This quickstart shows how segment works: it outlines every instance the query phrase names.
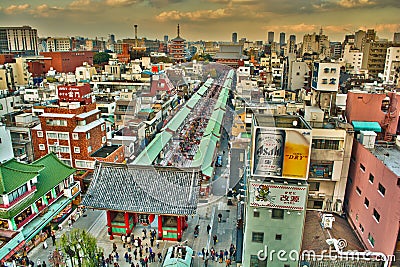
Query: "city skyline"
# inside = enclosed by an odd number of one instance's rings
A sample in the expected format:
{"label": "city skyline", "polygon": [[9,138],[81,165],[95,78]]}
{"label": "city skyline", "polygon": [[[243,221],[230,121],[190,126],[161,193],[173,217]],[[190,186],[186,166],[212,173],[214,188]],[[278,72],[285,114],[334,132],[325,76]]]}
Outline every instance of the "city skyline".
{"label": "city skyline", "polygon": [[268,31],[275,31],[275,41],[279,42],[279,32],[285,32],[287,38],[292,34],[297,35],[297,41],[301,42],[303,34],[317,32],[322,28],[325,34],[329,36],[331,41],[343,41],[346,34],[353,33],[360,29],[365,30],[371,28],[375,29],[379,38],[393,39],[393,33],[400,31],[397,15],[400,11],[400,2],[396,0],[382,0],[378,1],[368,0],[297,0],[295,5],[292,0],[270,0],[266,1],[246,0],[62,0],[58,1],[42,0],[38,1],[16,0],[3,0],[0,6],[0,26],[7,27],[28,25],[38,30],[39,37],[62,37],[82,36],[90,38],[107,38],[108,34],[114,34],[117,39],[134,38],[134,24],[138,24],[138,37],[142,38],[163,40],[164,35],[168,35],[171,39],[177,36],[177,24],[181,25],[180,36],[189,41],[205,40],[230,41],[233,32],[237,32],[238,39],[245,38],[252,41],[260,40],[266,41]]}

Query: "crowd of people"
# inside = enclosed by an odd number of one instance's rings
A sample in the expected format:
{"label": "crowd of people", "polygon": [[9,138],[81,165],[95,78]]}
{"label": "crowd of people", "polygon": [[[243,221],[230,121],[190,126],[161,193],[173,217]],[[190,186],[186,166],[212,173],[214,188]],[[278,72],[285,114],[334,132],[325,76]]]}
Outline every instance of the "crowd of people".
{"label": "crowd of people", "polygon": [[234,262],[236,255],[236,250],[235,246],[231,243],[229,250],[225,249],[226,250],[217,250],[213,247],[210,248],[210,250],[203,248],[202,251],[202,257],[204,261],[204,266],[207,267],[210,261],[222,263],[226,263],[226,266],[231,266],[233,260]]}

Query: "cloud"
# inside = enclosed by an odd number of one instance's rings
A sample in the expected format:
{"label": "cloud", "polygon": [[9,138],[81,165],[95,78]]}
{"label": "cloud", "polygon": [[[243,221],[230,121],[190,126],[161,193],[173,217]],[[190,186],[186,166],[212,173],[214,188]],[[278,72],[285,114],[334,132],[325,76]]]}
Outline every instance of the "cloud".
{"label": "cloud", "polygon": [[128,6],[133,5],[137,3],[137,0],[105,0],[105,4],[109,6],[118,7],[124,6]]}
{"label": "cloud", "polygon": [[159,8],[164,7],[165,7],[172,4],[181,3],[183,4],[185,0],[148,0],[144,2],[146,2],[151,6]]}
{"label": "cloud", "polygon": [[376,5],[376,2],[369,0],[340,0],[338,3],[339,6],[347,8],[361,7],[366,6]]}
{"label": "cloud", "polygon": [[57,15],[64,10],[64,8],[53,6],[49,6],[46,4],[42,4],[30,10],[29,9],[29,13],[33,15],[35,17],[40,17],[45,18],[58,16]]}
{"label": "cloud", "polygon": [[31,6],[28,4],[23,4],[21,5],[10,5],[9,7],[5,8],[4,9],[4,13],[9,14],[13,14],[26,11]]}
{"label": "cloud", "polygon": [[178,21],[182,20],[189,21],[207,21],[211,19],[214,20],[230,17],[232,15],[231,14],[230,10],[224,9],[218,9],[214,10],[201,10],[190,12],[183,12],[175,10],[171,11],[165,11],[156,16],[156,19],[161,22],[170,21]]}
{"label": "cloud", "polygon": [[90,1],[92,0],[75,0],[71,2],[68,6],[69,8],[74,9],[80,9],[88,7],[93,5],[94,4]]}
{"label": "cloud", "polygon": [[272,31],[280,32],[278,31],[289,32],[295,32],[293,33],[300,32],[313,32],[317,31],[320,27],[321,26],[313,24],[309,24],[299,23],[301,24],[282,25],[271,25],[263,26],[264,31],[265,30]]}

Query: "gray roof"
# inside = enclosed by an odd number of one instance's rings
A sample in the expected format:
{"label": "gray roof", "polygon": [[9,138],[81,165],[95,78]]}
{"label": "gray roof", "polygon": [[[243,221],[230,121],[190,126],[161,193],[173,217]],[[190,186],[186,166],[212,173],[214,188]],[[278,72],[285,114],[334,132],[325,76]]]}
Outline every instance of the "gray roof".
{"label": "gray roof", "polygon": [[81,204],[91,208],[151,214],[191,215],[196,213],[198,199],[200,174],[199,169],[195,168],[181,168],[131,165],[110,163],[101,162],[96,164],[94,176],[86,195]]}

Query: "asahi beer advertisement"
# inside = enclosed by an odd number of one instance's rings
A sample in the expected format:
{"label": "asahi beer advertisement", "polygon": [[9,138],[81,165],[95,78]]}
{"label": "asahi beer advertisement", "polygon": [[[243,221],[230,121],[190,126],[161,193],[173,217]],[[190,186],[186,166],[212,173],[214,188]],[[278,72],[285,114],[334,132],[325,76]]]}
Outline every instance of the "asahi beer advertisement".
{"label": "asahi beer advertisement", "polygon": [[279,185],[270,184],[264,183],[251,183],[249,188],[250,192],[250,206],[259,207],[265,207],[281,209],[299,210],[304,210],[306,202],[307,192],[307,186],[301,186]]}
{"label": "asahi beer advertisement", "polygon": [[308,175],[309,160],[311,147],[311,130],[305,129],[267,128],[269,127],[255,127],[252,137],[253,141],[252,164],[251,168],[253,176],[273,177],[299,179],[307,179]]}

